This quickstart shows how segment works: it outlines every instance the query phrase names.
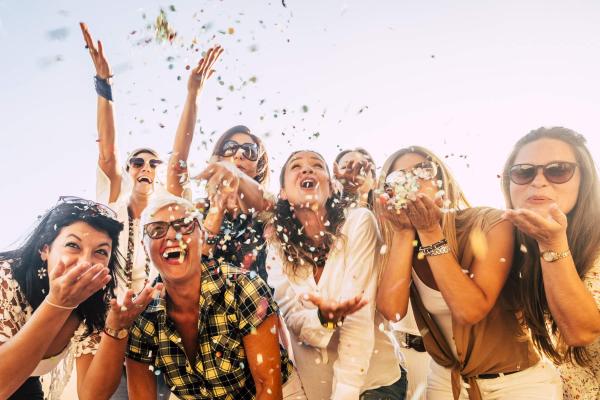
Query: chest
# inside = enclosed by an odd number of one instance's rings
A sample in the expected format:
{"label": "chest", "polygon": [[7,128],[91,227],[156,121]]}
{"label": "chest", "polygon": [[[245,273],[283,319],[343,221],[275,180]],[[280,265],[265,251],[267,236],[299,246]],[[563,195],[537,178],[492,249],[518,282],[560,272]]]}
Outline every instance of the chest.
{"label": "chest", "polygon": [[198,345],[198,326],[199,322],[198,317],[198,312],[196,309],[195,312],[184,312],[186,313],[176,312],[170,313],[169,317],[181,338],[181,341],[188,359],[193,362],[196,356]]}

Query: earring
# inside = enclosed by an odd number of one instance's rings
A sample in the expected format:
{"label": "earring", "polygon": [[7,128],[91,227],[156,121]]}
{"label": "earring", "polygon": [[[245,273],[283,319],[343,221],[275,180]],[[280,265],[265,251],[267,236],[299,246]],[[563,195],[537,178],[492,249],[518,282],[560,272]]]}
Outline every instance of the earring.
{"label": "earring", "polygon": [[44,279],[47,275],[47,271],[46,264],[43,264],[38,270],[37,268],[37,273],[40,280]]}

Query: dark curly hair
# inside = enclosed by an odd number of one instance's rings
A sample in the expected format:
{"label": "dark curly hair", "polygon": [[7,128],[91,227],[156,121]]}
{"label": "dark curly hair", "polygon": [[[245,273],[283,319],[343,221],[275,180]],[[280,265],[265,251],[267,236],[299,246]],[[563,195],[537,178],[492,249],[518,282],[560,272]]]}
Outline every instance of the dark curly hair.
{"label": "dark curly hair", "polygon": [[[294,213],[294,207],[286,200],[279,198],[274,207],[269,223],[275,232],[275,239],[270,239],[277,244],[283,261],[287,268],[292,274],[296,274],[300,269],[307,266],[320,267],[324,265],[332,245],[340,235],[339,231],[346,218],[345,211],[348,203],[343,200],[341,193],[332,186],[331,195],[327,200],[325,206],[327,218],[323,235],[323,243],[317,245],[314,240],[305,234],[303,226]],[[280,188],[284,187],[285,172],[291,159],[297,154],[303,152],[309,152],[315,154],[324,161],[322,155],[317,152],[309,150],[300,150],[292,153],[283,165],[280,175]],[[324,162],[327,173],[331,179],[331,175],[326,163]]]}
{"label": "dark curly hair", "polygon": [[75,310],[79,318],[83,320],[87,328],[87,335],[93,331],[103,329],[109,302],[114,295],[115,281],[115,272],[119,266],[118,255],[118,242],[119,234],[123,228],[123,224],[101,213],[96,209],[87,205],[72,203],[60,203],[42,215],[36,226],[26,239],[23,245],[17,249],[0,253],[0,260],[10,261],[12,274],[22,290],[28,302],[34,310],[42,303],[49,291],[49,276],[40,277],[37,270],[46,264],[41,258],[40,253],[44,246],[52,244],[63,228],[79,221],[85,222],[94,228],[105,233],[111,238],[112,246],[108,267],[112,278],[104,288],[95,293],[79,305]]}

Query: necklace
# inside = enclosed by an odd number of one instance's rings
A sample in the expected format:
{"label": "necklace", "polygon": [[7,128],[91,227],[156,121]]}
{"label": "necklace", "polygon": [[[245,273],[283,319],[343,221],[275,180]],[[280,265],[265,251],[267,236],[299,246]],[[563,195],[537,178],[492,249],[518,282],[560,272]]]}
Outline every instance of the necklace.
{"label": "necklace", "polygon": [[[135,250],[134,233],[134,219],[132,215],[131,211],[128,206],[128,238],[127,255],[125,269],[125,276],[127,288],[131,290],[132,286],[133,266]],[[146,254],[145,267],[145,283],[149,282],[148,281],[149,275],[149,260]]]}

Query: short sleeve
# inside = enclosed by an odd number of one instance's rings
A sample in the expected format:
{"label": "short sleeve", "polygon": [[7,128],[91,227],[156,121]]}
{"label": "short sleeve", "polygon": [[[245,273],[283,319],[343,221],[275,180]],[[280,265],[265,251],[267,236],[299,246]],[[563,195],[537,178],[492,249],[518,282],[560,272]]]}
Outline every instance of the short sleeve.
{"label": "short sleeve", "polygon": [[17,334],[34,312],[27,302],[18,284],[13,278],[10,261],[0,261],[0,343],[4,343]]}
{"label": "short sleeve", "polygon": [[271,291],[268,285],[254,272],[239,274],[236,281],[237,285],[236,290],[237,291],[238,307],[237,311],[239,323],[239,329],[242,336],[245,336],[258,327],[267,317],[278,312],[278,308],[271,296]]}
{"label": "short sleeve", "polygon": [[127,358],[143,363],[149,364],[153,364],[158,350],[156,325],[141,315],[136,320],[130,330],[128,343],[126,353]]}
{"label": "short sleeve", "polygon": [[599,310],[600,308],[600,260],[597,260],[593,267],[585,274],[584,278],[584,282],[594,299]]}
{"label": "short sleeve", "polygon": [[72,342],[74,354],[76,358],[80,357],[83,355],[90,354],[95,355],[99,347],[101,336],[100,331],[96,330],[87,335],[87,326],[82,322],[78,328],[75,332],[73,337]]}

